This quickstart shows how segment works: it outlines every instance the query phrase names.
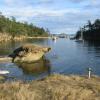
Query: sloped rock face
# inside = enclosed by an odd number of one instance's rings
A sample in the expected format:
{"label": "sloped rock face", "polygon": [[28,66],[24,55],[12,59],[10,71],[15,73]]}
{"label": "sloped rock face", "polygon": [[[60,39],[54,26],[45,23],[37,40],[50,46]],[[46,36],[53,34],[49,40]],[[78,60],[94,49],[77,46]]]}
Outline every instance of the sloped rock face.
{"label": "sloped rock face", "polygon": [[23,45],[13,51],[13,53],[8,56],[14,59],[11,60],[14,62],[28,62],[26,63],[34,62],[39,60],[43,57],[46,52],[50,51],[51,48],[49,47],[45,47],[31,44],[27,44]]}

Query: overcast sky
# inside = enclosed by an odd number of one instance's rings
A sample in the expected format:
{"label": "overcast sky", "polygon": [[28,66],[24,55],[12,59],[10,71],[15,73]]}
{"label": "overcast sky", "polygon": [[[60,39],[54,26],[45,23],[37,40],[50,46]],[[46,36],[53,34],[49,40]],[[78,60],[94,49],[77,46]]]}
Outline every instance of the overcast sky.
{"label": "overcast sky", "polygon": [[76,32],[79,28],[81,26],[87,23],[88,20],[94,21],[96,18],[100,18],[100,0],[0,0],[0,10],[2,13],[8,17],[13,16],[19,21],[29,21],[27,22],[32,23],[37,26],[47,28],[49,29],[51,33],[63,33],[72,34]]}

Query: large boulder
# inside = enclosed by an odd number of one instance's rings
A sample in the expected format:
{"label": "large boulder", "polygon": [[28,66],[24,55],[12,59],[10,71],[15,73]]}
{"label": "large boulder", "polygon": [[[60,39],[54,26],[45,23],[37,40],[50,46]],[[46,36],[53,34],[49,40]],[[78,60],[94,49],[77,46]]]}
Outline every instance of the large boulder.
{"label": "large boulder", "polygon": [[34,62],[39,60],[43,57],[45,53],[49,51],[51,48],[49,47],[45,47],[31,44],[27,44],[23,45],[13,51],[13,53],[8,56],[14,59],[11,60],[14,62],[28,62],[26,63]]}

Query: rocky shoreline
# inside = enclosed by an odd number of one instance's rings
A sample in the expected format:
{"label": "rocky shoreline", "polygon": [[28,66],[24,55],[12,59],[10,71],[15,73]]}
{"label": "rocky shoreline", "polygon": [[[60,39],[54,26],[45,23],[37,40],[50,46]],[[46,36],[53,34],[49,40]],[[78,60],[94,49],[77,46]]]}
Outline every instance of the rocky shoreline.
{"label": "rocky shoreline", "polygon": [[17,41],[22,41],[26,39],[50,39],[52,37],[46,36],[48,37],[42,36],[35,36],[37,37],[33,36],[26,36],[20,35],[22,36],[15,36],[13,39],[12,36],[6,34],[8,33],[1,34],[0,32],[0,43],[10,41],[12,40]]}
{"label": "rocky shoreline", "polygon": [[0,62],[3,62],[1,63],[6,62],[12,62],[12,58],[10,57],[0,57]]}

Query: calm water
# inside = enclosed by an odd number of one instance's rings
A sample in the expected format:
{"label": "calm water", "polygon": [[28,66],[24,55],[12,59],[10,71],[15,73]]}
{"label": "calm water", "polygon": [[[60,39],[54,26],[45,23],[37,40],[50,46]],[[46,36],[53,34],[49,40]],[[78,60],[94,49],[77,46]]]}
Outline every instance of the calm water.
{"label": "calm water", "polygon": [[82,75],[87,74],[87,68],[90,67],[91,67],[93,71],[92,73],[98,75],[100,75],[100,43],[82,42],[76,42],[72,40],[64,39],[58,39],[57,41],[53,41],[49,39],[35,39],[33,40],[29,40],[21,42],[16,42],[16,44],[13,40],[13,42],[4,43],[0,44],[0,56],[5,56],[11,53],[13,50],[14,49],[23,44],[28,43],[33,43],[48,46],[49,46],[53,49],[50,52],[45,55],[46,57],[46,59],[44,60],[42,60],[36,63],[28,64],[24,64],[18,65],[20,64],[6,63],[0,63],[0,70],[7,70],[10,72],[7,76],[10,78],[8,79],[21,79],[25,80],[38,79],[42,78],[48,75],[53,73],[70,74],[75,74]]}

